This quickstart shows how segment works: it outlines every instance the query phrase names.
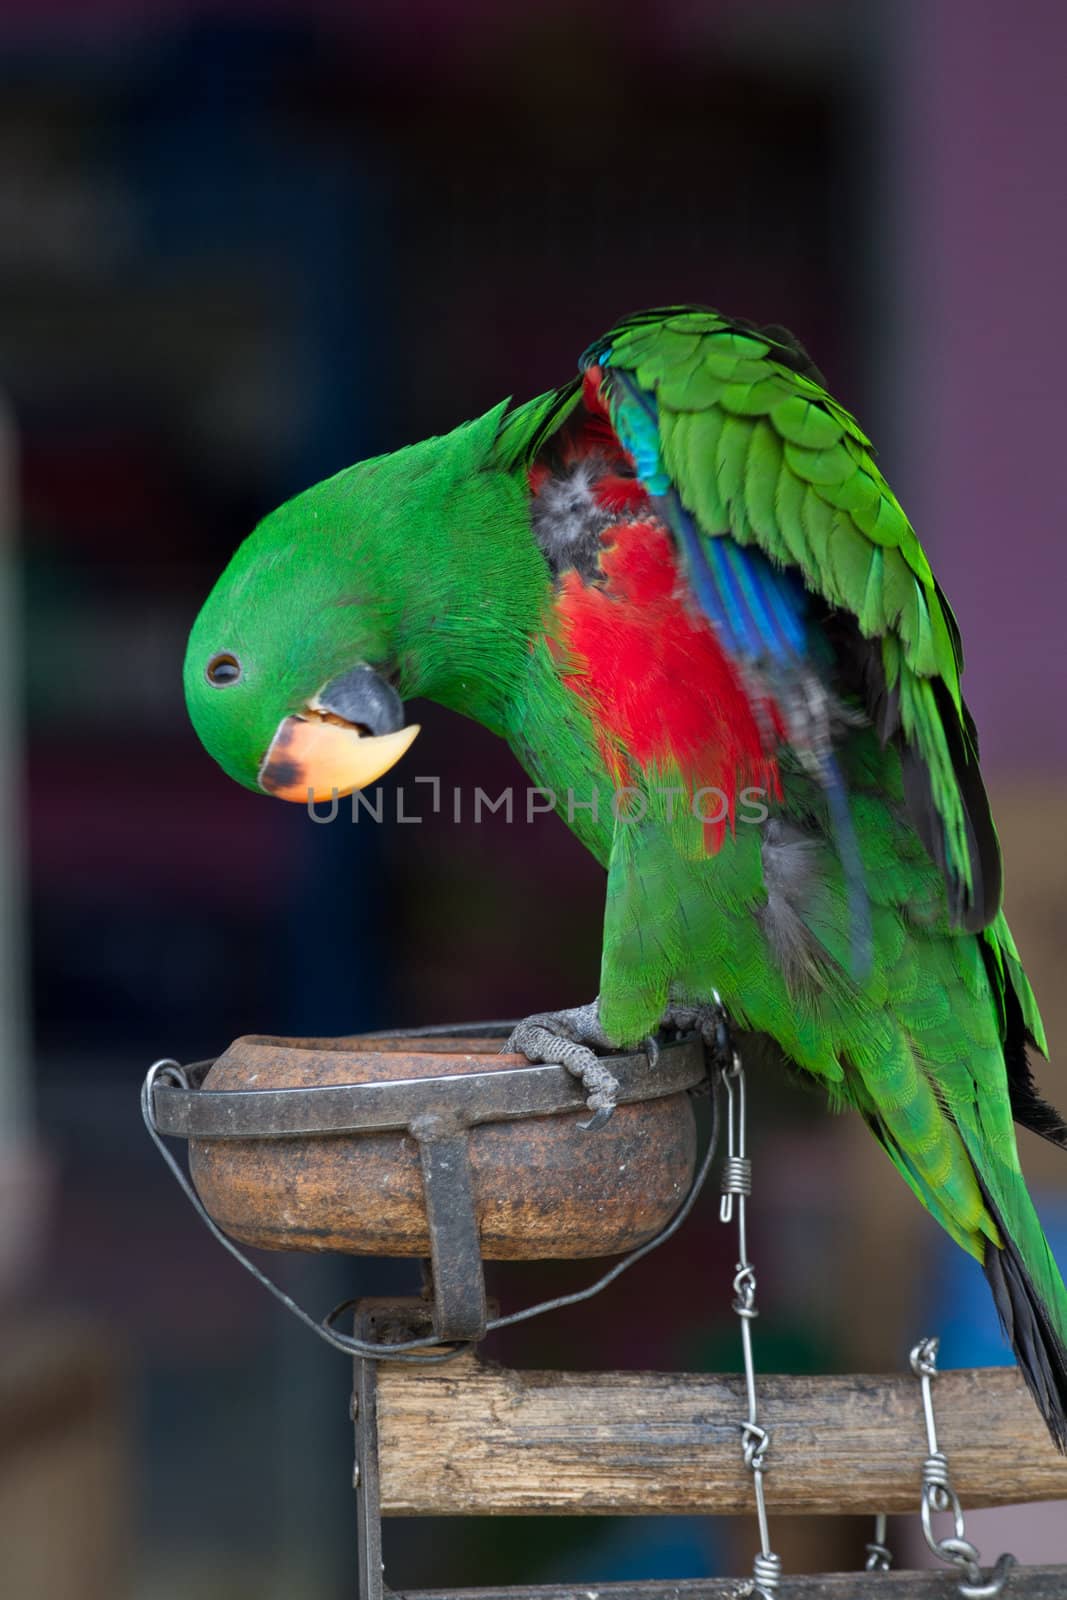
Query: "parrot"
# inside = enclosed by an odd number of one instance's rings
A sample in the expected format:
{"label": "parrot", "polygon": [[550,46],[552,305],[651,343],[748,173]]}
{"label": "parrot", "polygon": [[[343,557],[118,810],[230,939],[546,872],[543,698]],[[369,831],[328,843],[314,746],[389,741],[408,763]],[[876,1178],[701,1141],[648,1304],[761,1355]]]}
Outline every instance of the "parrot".
{"label": "parrot", "polygon": [[952,1239],[982,1265],[1007,1339],[1056,1446],[1067,1452],[1067,1291],[1021,1173],[1014,1123],[1067,1148],[1067,1124],[1037,1090],[1027,1050],[1048,1054],[1041,1018],[1002,908],[1002,855],[980,771],[976,729],[962,696],[959,627],[910,523],[879,468],[871,442],[793,334],[690,304],[630,314],[587,348],[573,378],[527,402],[506,401],[450,432],[353,465],[289,499],[243,540],[191,627],[184,672],[187,709],[201,742],[229,776],[253,791],[304,804],[355,793],[398,763],[419,733],[407,703],[427,697],[498,734],[606,873],[599,993],[593,1002],[526,1018],[505,1047],[574,1072],[586,1086],[594,1130],[613,1110],[612,1053],[646,1043],[652,1071],[659,1038],[728,1021],[739,1037],[765,1043],[836,1109],[856,1110],[910,1189]]}

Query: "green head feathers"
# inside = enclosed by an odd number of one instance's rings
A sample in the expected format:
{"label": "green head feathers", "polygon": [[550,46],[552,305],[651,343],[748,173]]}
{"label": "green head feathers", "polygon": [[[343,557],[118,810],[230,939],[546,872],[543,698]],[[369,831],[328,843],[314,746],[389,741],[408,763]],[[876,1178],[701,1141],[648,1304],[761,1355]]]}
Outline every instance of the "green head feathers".
{"label": "green head feathers", "polygon": [[[498,463],[496,447],[505,405],[447,435],[352,467],[302,493],[268,516],[239,548],[203,607],[190,636],[185,665],[185,691],[191,720],[206,748],[230,776],[250,788],[280,792],[285,785],[263,782],[264,762],[286,718],[350,722],[375,736],[397,732],[399,702],[425,694],[499,729],[547,583],[547,567],[531,539],[522,476]],[[340,698],[325,691],[344,679]]]}

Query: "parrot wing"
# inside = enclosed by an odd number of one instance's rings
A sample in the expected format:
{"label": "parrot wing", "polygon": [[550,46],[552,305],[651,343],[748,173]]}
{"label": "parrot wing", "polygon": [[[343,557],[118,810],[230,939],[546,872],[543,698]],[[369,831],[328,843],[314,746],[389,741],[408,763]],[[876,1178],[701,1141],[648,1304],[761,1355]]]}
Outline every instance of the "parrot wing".
{"label": "parrot wing", "polygon": [[[792,1062],[862,1113],[909,1185],[952,1236],[982,1262],[1024,1373],[1059,1445],[1067,1441],[1067,1298],[1019,1169],[1011,1118],[1064,1145],[1067,1126],[1039,1096],[1025,1055],[1028,1041],[1045,1048],[1039,1014],[1001,910],[1000,850],[979,773],[974,729],[960,695],[962,655],[957,627],[914,532],[874,462],[869,442],[788,333],[734,323],[712,312],[677,307],[628,318],[585,353],[583,381],[520,410],[505,437],[528,470],[531,529],[555,580],[546,633],[565,684],[584,702],[606,771],[627,781],[635,771],[655,796],[668,775],[776,795],[777,813],[730,840],[654,807],[612,830],[598,1016],[609,1039],[639,1039],[677,1000],[702,1002],[719,993],[735,1024],[775,1039]],[[952,936],[945,909],[955,924],[978,937]]]}
{"label": "parrot wing", "polygon": [[693,599],[713,625],[754,701],[774,706],[779,735],[820,778],[853,903],[853,938],[864,925],[862,878],[848,804],[834,749],[850,715],[839,695],[844,684],[883,739],[900,745],[910,815],[945,878],[954,924],[977,932],[998,915],[1002,884],[999,845],[978,768],[975,729],[959,694],[962,653],[958,628],[914,532],[874,461],[871,444],[849,413],[834,401],[802,348],[781,328],[756,329],[709,311],[681,307],[639,314],[622,322],[587,351],[582,360],[657,511],[672,530]]}

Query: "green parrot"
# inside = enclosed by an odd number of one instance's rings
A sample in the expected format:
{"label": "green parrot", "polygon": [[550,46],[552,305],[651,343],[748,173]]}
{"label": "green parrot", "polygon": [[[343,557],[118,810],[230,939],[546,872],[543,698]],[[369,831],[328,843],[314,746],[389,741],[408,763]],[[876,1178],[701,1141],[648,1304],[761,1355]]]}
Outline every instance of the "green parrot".
{"label": "green parrot", "polygon": [[595,1003],[527,1019],[509,1046],[582,1076],[596,1128],[613,1107],[610,1050],[654,1038],[661,1028],[711,1027],[721,1005],[736,1030],[770,1037],[795,1071],[823,1085],[833,1105],[857,1109],[910,1188],[956,1242],[982,1264],[1026,1380],[1058,1446],[1067,1449],[1067,1292],[1020,1173],[1013,1121],[1067,1146],[1067,1124],[1037,1095],[1025,1051],[1046,1048],[1039,1013],[1001,908],[1001,856],[979,769],[975,729],[960,694],[959,630],[913,530],[875,463],[870,442],[792,335],[684,305],[629,316],[585,352],[574,380],[523,405],[506,402],[448,434],[348,468],[268,515],[233,556],[192,627],[184,673],[188,710],[202,742],[229,775],[250,789],[305,803],[371,784],[401,757],[419,731],[404,708],[423,695],[498,733],[608,873],[600,987]]}

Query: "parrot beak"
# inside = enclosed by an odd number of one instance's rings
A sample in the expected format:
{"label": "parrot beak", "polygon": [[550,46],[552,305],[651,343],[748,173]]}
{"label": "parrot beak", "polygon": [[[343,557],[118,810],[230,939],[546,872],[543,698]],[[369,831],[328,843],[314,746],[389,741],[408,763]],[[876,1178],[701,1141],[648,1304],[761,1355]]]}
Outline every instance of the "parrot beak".
{"label": "parrot beak", "polygon": [[400,759],[421,729],[416,724],[383,736],[364,736],[357,727],[325,721],[314,716],[294,715],[283,719],[270,745],[259,774],[260,788],[281,799],[305,804],[343,797],[376,781]]}
{"label": "parrot beak", "polygon": [[261,789],[283,800],[307,804],[344,796],[375,782],[402,757],[420,730],[418,725],[403,726],[403,705],[395,690],[369,667],[357,667],[320,690],[303,712],[285,717],[276,731],[260,768],[258,779]]}

